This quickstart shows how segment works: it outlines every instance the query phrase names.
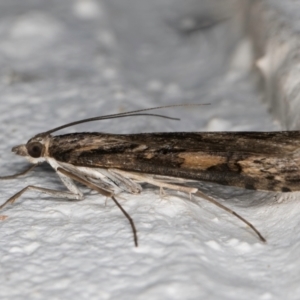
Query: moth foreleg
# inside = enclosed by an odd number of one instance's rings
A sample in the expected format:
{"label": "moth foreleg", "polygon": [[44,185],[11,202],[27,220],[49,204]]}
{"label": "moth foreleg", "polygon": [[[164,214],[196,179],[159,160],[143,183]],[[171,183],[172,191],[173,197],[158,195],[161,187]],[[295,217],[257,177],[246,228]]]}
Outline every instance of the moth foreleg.
{"label": "moth foreleg", "polygon": [[14,179],[20,176],[24,175],[28,173],[32,170],[37,166],[40,164],[33,164],[35,165],[30,165],[28,168],[23,171],[19,173],[13,174],[15,175],[4,176],[0,177],[0,180],[7,180]]}
{"label": "moth foreleg", "polygon": [[72,179],[60,173],[57,173],[59,176],[64,185],[68,188],[69,192],[67,192],[51,189],[36,186],[30,185],[24,188],[17,193],[6,201],[5,203],[0,206],[0,210],[1,209],[10,203],[12,204],[24,193],[28,190],[33,190],[38,191],[42,193],[47,194],[53,197],[57,198],[61,198],[71,200],[80,200],[84,199],[84,197],[82,193],[77,187],[72,180]]}
{"label": "moth foreleg", "polygon": [[75,194],[71,192],[65,192],[57,190],[44,188],[36,186],[29,185],[21,190],[13,196],[11,197],[5,202],[0,206],[0,209],[4,208],[7,204],[12,204],[23,194],[28,190],[33,190],[38,191],[45,194],[50,195],[53,197],[57,198],[61,198],[71,200],[81,200],[84,198],[82,193]]}

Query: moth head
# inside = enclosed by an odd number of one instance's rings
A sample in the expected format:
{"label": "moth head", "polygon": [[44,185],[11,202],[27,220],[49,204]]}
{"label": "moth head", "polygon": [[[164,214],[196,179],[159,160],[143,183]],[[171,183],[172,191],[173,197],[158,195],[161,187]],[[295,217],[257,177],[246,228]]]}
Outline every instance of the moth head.
{"label": "moth head", "polygon": [[46,160],[45,157],[46,143],[48,139],[48,136],[37,136],[32,138],[25,144],[19,145],[12,148],[12,152],[13,152],[18,155],[23,156],[27,159],[32,163],[36,164],[42,162]]}

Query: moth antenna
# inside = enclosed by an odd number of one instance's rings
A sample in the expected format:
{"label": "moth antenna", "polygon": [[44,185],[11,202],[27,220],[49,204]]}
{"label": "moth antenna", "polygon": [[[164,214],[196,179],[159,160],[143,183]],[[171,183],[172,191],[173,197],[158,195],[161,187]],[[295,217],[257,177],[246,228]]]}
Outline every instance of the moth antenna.
{"label": "moth antenna", "polygon": [[175,118],[157,114],[140,114],[136,113],[138,114],[133,114],[110,116],[103,116],[90,118],[77,121],[66,124],[55,128],[45,132],[38,134],[37,136],[41,135],[50,134],[59,130],[76,125],[84,123],[96,121],[100,120],[111,119],[126,117],[137,116],[152,116],[159,117],[172,120],[180,120],[179,118]]}
{"label": "moth antenna", "polygon": [[203,193],[198,190],[194,195],[197,195],[212,203],[217,206],[226,211],[230,213],[239,219],[246,224],[254,231],[261,241],[266,242],[266,240],[256,228],[249,222],[234,211],[225,206],[212,198]]}
{"label": "moth antenna", "polygon": [[179,107],[194,106],[210,105],[209,103],[207,104],[185,104],[171,105],[161,106],[150,108],[142,109],[131,111],[116,114],[112,114],[101,116],[84,119],[77,121],[72,122],[55,128],[39,134],[36,136],[50,134],[59,130],[76,125],[89,122],[102,120],[109,119],[134,116],[150,116],[159,117],[172,120],[180,120],[179,118],[175,118],[166,116],[164,115],[156,114],[140,113],[142,112],[167,108]]}
{"label": "moth antenna", "polygon": [[19,173],[17,173],[13,175],[6,176],[0,177],[0,180],[8,180],[13,179],[26,174],[30,172],[32,170],[37,166],[40,164],[33,164],[35,165],[31,165],[23,171]]}

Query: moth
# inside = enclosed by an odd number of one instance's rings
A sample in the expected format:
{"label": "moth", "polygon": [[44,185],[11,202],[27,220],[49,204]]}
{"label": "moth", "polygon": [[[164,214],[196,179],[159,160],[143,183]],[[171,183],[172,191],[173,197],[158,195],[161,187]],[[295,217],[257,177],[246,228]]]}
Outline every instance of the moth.
{"label": "moth", "polygon": [[156,114],[149,114],[144,111],[170,107],[164,106],[91,118],[69,123],[64,125],[36,135],[25,144],[13,147],[12,151],[16,154],[25,157],[32,165],[26,170],[15,175],[2,177],[0,179],[11,179],[24,175],[43,162],[48,162],[56,172],[68,191],[54,190],[30,185],[24,188],[14,195],[1,205],[0,209],[15,202],[22,194],[29,190],[40,192],[58,198],[62,198],[70,200],[84,200],[84,195],[74,182],[78,182],[113,200],[128,220],[132,229],[135,246],[138,246],[137,230],[132,219],[117,200],[116,193],[123,192],[137,194],[142,192],[142,183],[146,183],[162,188],[171,189],[202,197],[237,217],[254,231],[262,242],[266,241],[259,231],[249,222],[232,210],[203,193],[197,188],[188,184],[189,182],[205,181],[248,189],[282,192],[300,191],[300,131],[262,132],[191,132],[120,134],[113,134],[94,132],[84,132],[59,135],[51,135],[56,131],[82,123],[113,118],[128,117],[144,115],[149,116],[168,117]]}

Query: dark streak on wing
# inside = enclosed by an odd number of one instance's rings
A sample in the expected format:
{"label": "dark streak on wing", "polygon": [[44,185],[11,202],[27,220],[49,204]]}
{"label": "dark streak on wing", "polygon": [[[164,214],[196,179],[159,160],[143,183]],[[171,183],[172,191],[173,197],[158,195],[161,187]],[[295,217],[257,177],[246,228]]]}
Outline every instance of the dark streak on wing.
{"label": "dark streak on wing", "polygon": [[53,137],[49,147],[49,155],[59,161],[79,166],[111,168],[116,168],[131,171],[170,176],[214,182],[225,185],[235,186],[243,188],[286,192],[300,190],[299,150],[300,146],[300,132],[295,131],[287,132],[228,132],[196,133],[150,133],[123,135],[119,135],[96,133],[76,133]]}

